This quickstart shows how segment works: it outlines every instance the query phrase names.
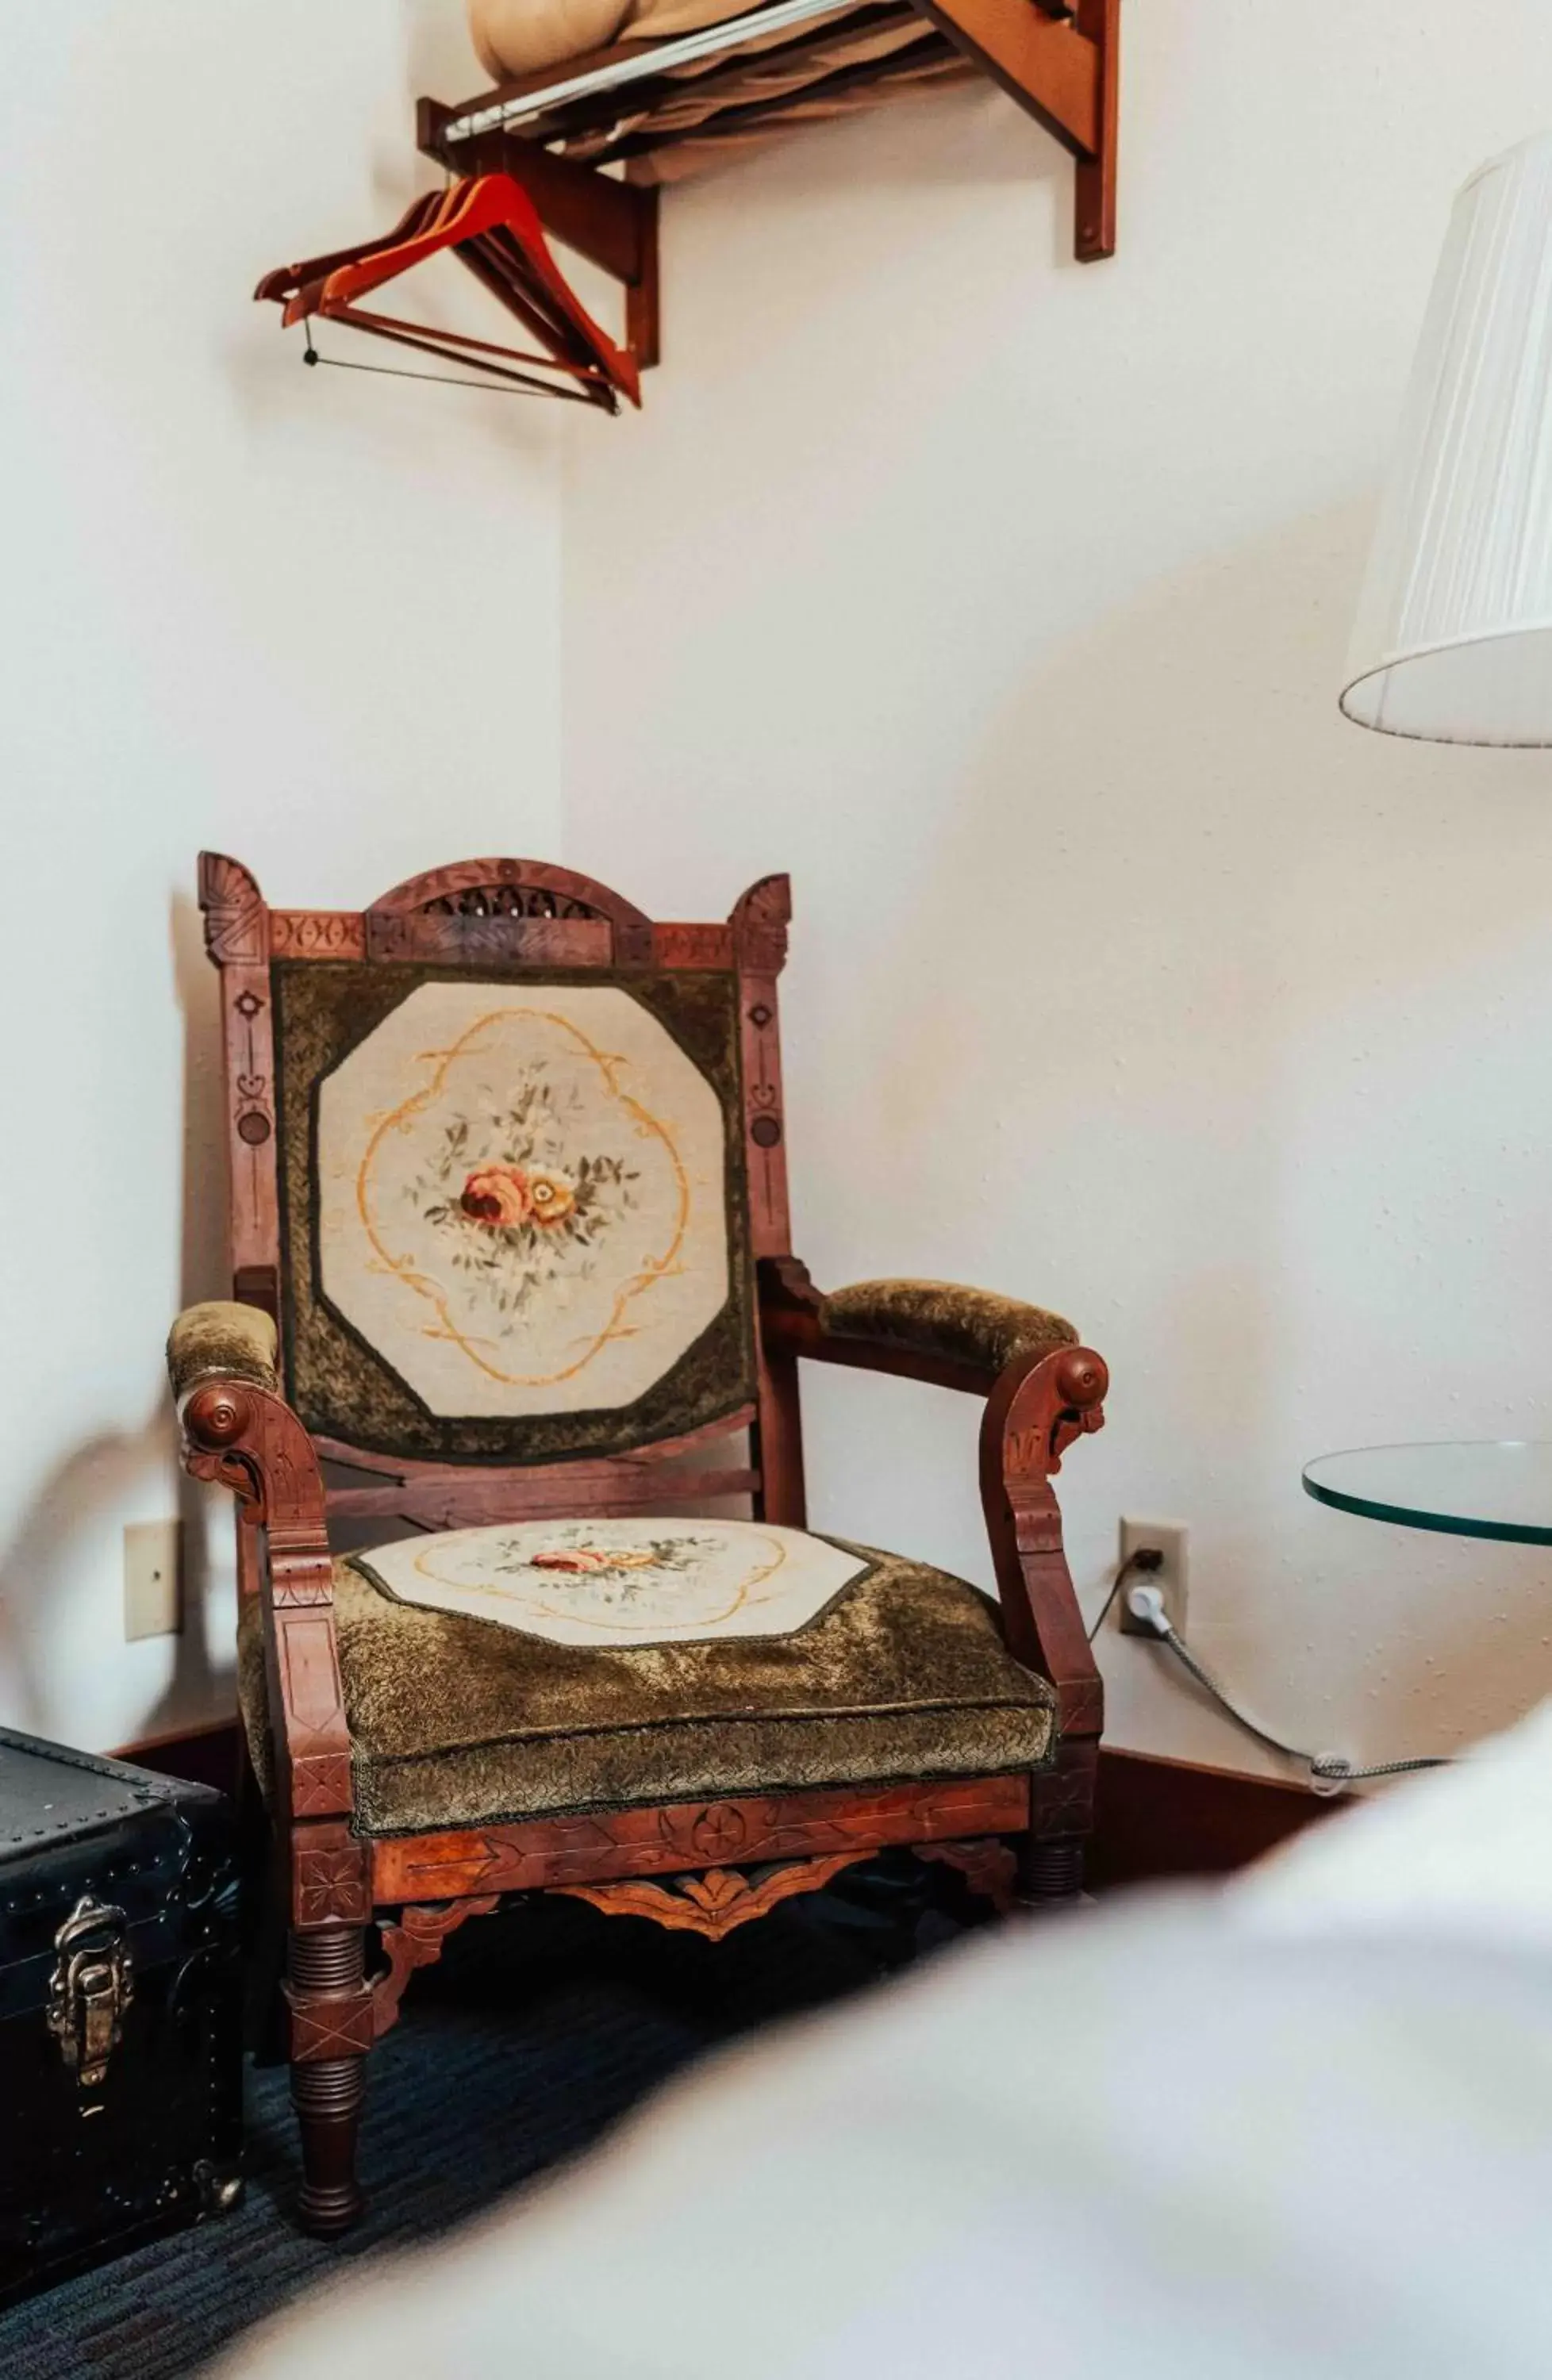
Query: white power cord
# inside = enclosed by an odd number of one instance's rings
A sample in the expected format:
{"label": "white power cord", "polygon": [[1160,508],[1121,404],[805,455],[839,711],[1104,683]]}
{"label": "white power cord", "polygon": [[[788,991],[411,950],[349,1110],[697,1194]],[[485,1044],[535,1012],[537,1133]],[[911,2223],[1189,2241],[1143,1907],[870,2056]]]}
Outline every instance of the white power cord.
{"label": "white power cord", "polygon": [[1243,1712],[1206,1665],[1194,1655],[1169,1620],[1162,1593],[1157,1585],[1139,1582],[1126,1591],[1126,1608],[1133,1620],[1154,1634],[1170,1649],[1198,1682],[1236,1724],[1269,1748],[1307,1767],[1312,1791],[1322,1796],[1337,1795],[1348,1783],[1451,1765],[1449,1755],[1424,1756],[1358,1767],[1342,1755],[1329,1752],[1314,1754],[1287,1743]]}

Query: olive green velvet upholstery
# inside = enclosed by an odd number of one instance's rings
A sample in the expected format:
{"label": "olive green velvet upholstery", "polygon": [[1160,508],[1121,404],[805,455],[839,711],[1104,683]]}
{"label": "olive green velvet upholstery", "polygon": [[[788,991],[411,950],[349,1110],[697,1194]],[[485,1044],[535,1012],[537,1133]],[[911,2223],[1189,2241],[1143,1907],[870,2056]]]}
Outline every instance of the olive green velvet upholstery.
{"label": "olive green velvet upholstery", "polygon": [[1060,1315],[1003,1296],[946,1281],[888,1279],[861,1282],[830,1293],[823,1300],[821,1321],[827,1334],[866,1338],[929,1356],[1001,1370],[1015,1358],[1040,1355],[1078,1342],[1075,1328]]}
{"label": "olive green velvet upholstery", "polygon": [[[357,1829],[376,1834],[432,1830],[587,1810],[818,1787],[1024,1770],[1041,1766],[1052,1749],[1055,1699],[1049,1684],[1013,1660],[1002,1643],[995,1607],[966,1584],[926,1566],[857,1548],[872,1567],[809,1625],[787,1636],[598,1649],[559,1645],[491,1622],[403,1604],[384,1595],[346,1558],[335,1562],[335,1616],[353,1755]],[[249,1597],[239,1633],[239,1682],[249,1739],[261,1777],[267,1766],[261,1613]]]}
{"label": "olive green velvet upholstery", "polygon": [[167,1341],[166,1360],[175,1399],[180,1399],[202,1379],[220,1377],[236,1378],[272,1390],[278,1387],[276,1327],[269,1316],[254,1306],[227,1301],[210,1301],[186,1308],[174,1323]]}

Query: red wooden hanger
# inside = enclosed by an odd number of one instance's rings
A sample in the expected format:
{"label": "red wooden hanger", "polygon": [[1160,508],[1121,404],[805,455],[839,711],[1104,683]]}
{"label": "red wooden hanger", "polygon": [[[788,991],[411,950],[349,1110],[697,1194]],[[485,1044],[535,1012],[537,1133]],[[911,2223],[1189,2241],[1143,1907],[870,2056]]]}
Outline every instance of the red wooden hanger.
{"label": "red wooden hanger", "polygon": [[[511,175],[475,176],[411,206],[390,235],[279,270],[261,279],[254,295],[282,304],[286,326],[319,315],[413,349],[458,362],[532,394],[564,396],[616,410],[619,394],[640,405],[637,360],[595,323],[555,264],[531,200]],[[549,351],[540,355],[361,309],[355,300],[438,252],[450,249]],[[532,367],[562,376],[563,385],[513,366]]]}
{"label": "red wooden hanger", "polygon": [[434,220],[453,194],[450,186],[418,195],[391,231],[361,243],[274,270],[261,280],[254,292],[255,299],[285,303],[305,283],[327,276],[330,273],[407,238]]}
{"label": "red wooden hanger", "polygon": [[[537,212],[524,189],[508,175],[495,174],[472,178],[455,187],[447,207],[437,220],[398,245],[379,249],[330,274],[315,303],[310,290],[300,291],[287,308],[285,321],[294,322],[309,310],[425,345],[424,327],[367,314],[351,301],[443,248],[452,247],[554,352],[563,368],[602,377],[639,402],[634,359],[621,353],[592,321],[561,274],[547,247]],[[455,334],[442,335],[491,354],[503,352]]]}

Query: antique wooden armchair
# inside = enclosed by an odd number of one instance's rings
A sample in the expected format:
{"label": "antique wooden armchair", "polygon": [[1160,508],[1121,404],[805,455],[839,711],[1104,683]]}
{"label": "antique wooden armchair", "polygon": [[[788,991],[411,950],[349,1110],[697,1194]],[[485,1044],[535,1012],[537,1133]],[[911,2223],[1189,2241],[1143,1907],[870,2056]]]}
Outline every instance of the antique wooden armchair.
{"label": "antique wooden armchair", "polygon": [[[825,1297],[790,1253],[776,998],[790,910],[786,879],[764,879],[721,924],[657,923],[592,880],[524,860],[467,861],[410,880],[358,914],[271,909],[245,868],[209,853],[200,862],[208,947],[222,975],[235,1301],[188,1309],[168,1342],[188,1468],[239,1500],[240,1687],[249,1750],[273,1815],[288,1943],[285,1996],[309,2228],[340,2231],[360,2212],[354,2166],[367,2054],[450,1930],[511,1894],[556,1891],[715,1937],[890,1845],[952,1864],[1000,1902],[1059,1900],[1076,1893],[1091,1810],[1102,1695],[1066,1565],[1052,1477],[1071,1439],[1100,1426],[1106,1367],[1061,1317],[988,1294],[931,1282],[873,1281]],[[1001,1606],[923,1564],[806,1534],[797,1359],[870,1366],[983,1396],[981,1483]],[[357,1557],[331,1550],[330,1524],[379,1524],[393,1541]],[[749,1519],[705,1518],[739,1499]]]}

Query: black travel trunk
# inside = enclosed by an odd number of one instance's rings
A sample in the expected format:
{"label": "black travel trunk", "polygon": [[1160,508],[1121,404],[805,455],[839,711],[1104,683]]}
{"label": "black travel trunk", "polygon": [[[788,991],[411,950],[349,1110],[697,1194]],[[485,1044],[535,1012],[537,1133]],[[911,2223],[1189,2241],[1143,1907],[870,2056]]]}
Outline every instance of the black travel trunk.
{"label": "black travel trunk", "polygon": [[241,2036],[238,1876],[232,1806],[220,1793],[0,1730],[0,2305],[235,2203],[240,2192]]}

